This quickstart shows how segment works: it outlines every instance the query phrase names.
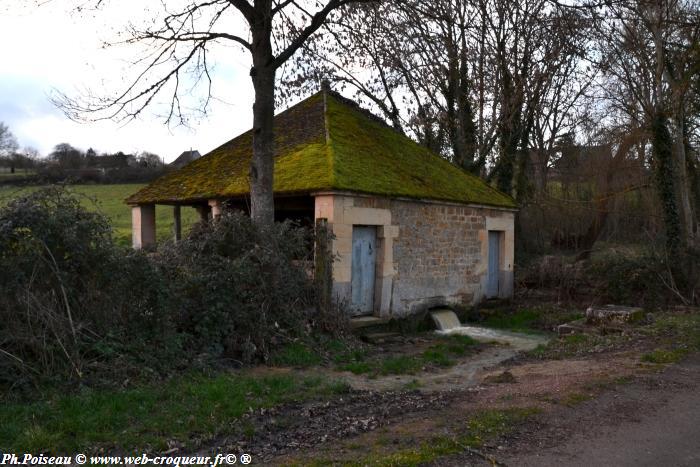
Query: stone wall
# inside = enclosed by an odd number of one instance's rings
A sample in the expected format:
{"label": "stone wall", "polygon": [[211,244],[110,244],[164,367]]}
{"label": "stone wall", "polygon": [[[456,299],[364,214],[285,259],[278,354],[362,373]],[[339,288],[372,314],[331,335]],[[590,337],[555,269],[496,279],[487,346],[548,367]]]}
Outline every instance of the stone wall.
{"label": "stone wall", "polygon": [[363,196],[325,195],[323,200],[317,199],[317,217],[327,218],[335,233],[334,252],[340,257],[334,266],[334,293],[341,298],[348,298],[351,266],[352,225],[377,225],[380,253],[378,259],[375,315],[384,316],[402,316],[436,306],[457,303],[474,303],[481,300],[485,289],[488,253],[488,230],[501,231],[500,284],[499,295],[503,297],[512,295],[513,261],[513,227],[514,215],[512,211],[458,205]]}

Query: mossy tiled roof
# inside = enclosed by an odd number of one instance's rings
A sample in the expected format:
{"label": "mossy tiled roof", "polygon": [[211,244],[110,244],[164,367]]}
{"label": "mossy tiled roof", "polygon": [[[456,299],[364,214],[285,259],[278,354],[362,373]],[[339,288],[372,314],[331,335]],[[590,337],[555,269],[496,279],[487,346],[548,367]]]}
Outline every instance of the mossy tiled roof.
{"label": "mossy tiled roof", "polygon": [[[351,102],[331,92],[320,92],[276,116],[276,156],[274,174],[274,192],[278,194],[306,193],[330,190],[339,190],[398,197],[428,199],[505,207],[516,207],[511,197],[489,186],[481,179],[462,170],[397,132]],[[209,199],[246,196],[249,192],[248,174],[252,148],[252,131],[248,131],[180,169],[167,174],[148,185],[126,200],[129,204],[158,203],[183,203]]]}

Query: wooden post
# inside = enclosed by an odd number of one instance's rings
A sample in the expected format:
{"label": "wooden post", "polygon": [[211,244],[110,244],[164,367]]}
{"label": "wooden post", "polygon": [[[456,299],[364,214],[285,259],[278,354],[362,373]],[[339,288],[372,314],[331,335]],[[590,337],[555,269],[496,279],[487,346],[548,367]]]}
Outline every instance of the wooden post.
{"label": "wooden post", "polygon": [[327,219],[323,218],[316,219],[315,238],[315,246],[314,257],[315,261],[314,270],[314,280],[317,294],[319,313],[327,313],[331,310],[332,292],[332,252],[331,248],[333,236],[328,227]]}
{"label": "wooden post", "polygon": [[181,209],[180,205],[175,205],[173,208],[173,227],[174,241],[178,243],[181,239]]}

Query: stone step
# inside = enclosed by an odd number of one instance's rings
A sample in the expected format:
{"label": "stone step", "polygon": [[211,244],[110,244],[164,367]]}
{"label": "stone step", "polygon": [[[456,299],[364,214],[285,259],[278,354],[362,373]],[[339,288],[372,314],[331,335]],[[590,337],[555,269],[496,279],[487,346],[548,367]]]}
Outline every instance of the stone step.
{"label": "stone step", "polygon": [[364,328],[369,327],[381,325],[388,323],[390,321],[387,319],[374,316],[360,316],[358,317],[354,317],[350,319],[350,326],[351,330],[355,330]]}

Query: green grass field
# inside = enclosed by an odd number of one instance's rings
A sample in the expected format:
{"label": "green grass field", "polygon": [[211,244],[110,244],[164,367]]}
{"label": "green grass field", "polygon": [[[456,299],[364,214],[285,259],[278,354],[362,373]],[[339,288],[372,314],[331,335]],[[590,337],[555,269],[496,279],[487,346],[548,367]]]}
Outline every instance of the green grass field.
{"label": "green grass field", "polygon": [[35,171],[30,169],[17,169],[13,174],[10,169],[6,167],[0,167],[0,180],[17,179],[17,180],[21,179],[26,178],[35,174]]}
{"label": "green grass field", "polygon": [[[124,199],[141,188],[143,184],[117,184],[113,185],[75,185],[67,188],[79,196],[85,207],[101,212],[111,220],[116,241],[122,245],[131,245],[131,216],[130,207],[124,203]],[[157,236],[159,241],[171,238],[173,221],[172,206],[156,206],[156,214]],[[0,186],[0,205],[4,205],[11,199],[29,191],[38,190],[38,186],[23,187],[11,186]],[[182,223],[185,233],[197,220],[197,212],[192,208],[182,208]]]}
{"label": "green grass field", "polygon": [[0,452],[50,452],[54,454],[65,454],[117,447],[129,450],[148,449],[165,450],[169,442],[178,441],[191,447],[196,439],[211,439],[225,431],[247,428],[237,421],[244,413],[260,408],[267,408],[286,403],[326,398],[348,392],[349,388],[346,384],[324,376],[283,374],[257,375],[243,372],[221,374],[215,377],[189,375],[159,384],[152,384],[121,390],[84,390],[77,394],[46,394],[42,400],[34,402],[0,402]]}

